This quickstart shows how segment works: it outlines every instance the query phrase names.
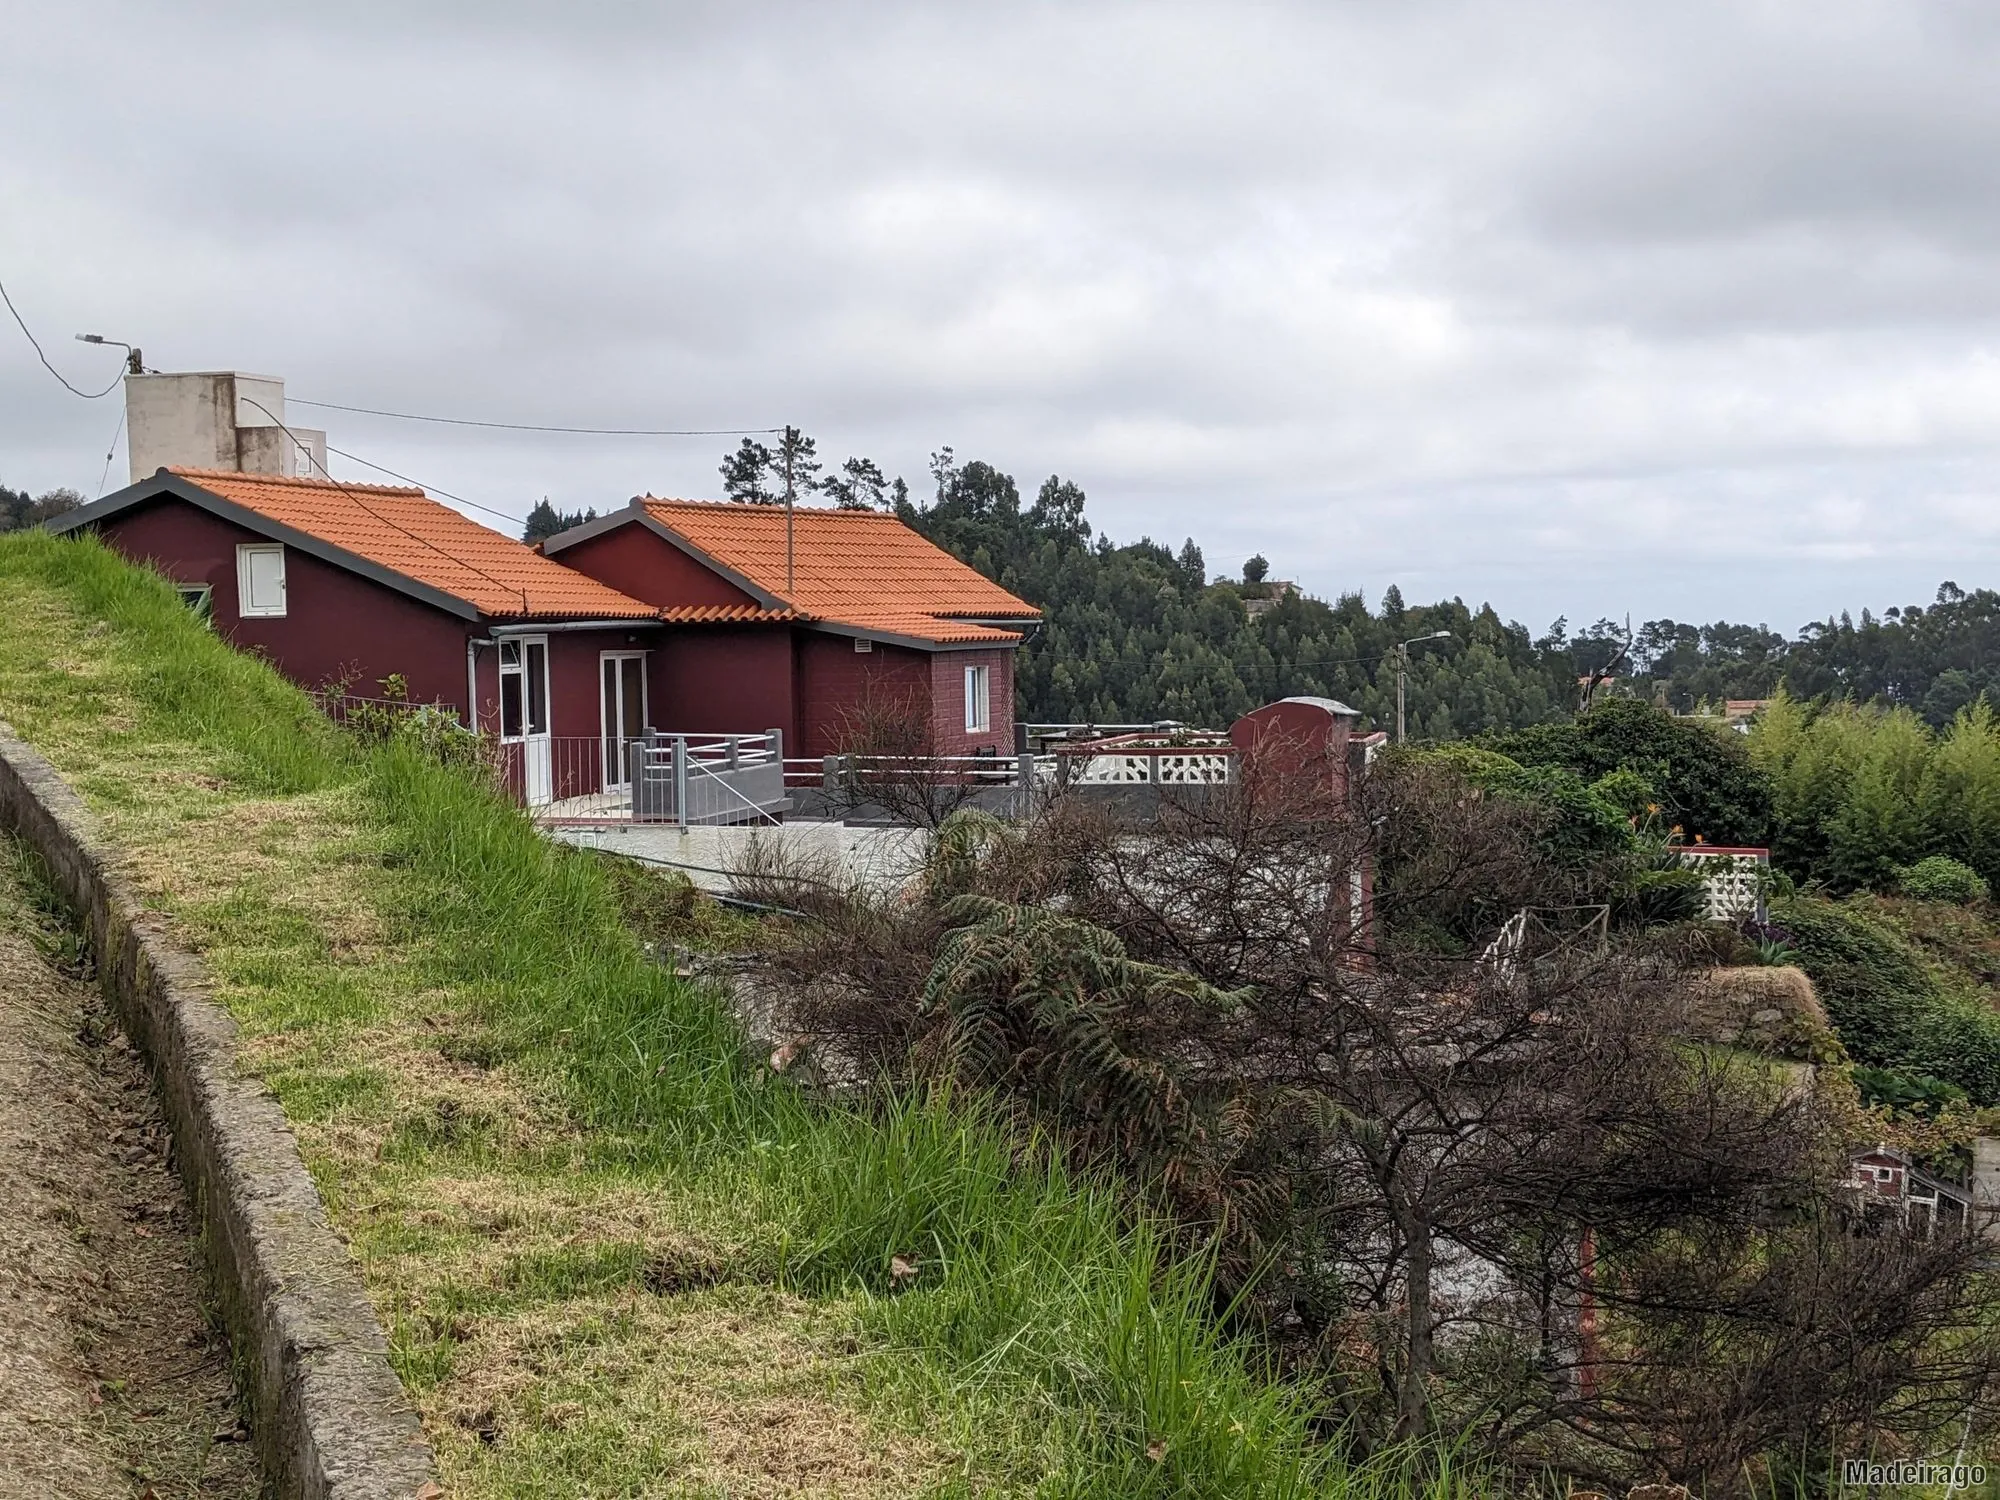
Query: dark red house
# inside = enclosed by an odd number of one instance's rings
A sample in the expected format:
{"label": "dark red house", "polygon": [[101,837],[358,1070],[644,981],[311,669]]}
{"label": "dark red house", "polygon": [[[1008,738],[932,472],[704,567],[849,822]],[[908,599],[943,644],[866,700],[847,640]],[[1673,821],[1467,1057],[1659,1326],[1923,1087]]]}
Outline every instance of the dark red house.
{"label": "dark red house", "polygon": [[647,664],[662,636],[657,608],[555,562],[413,489],[229,471],[169,468],[52,521],[51,530],[94,532],[116,550],[163,573],[233,644],[259,652],[302,686],[348,681],[354,694],[382,695],[391,676],[400,678],[410,701],[443,704],[511,746],[525,800],[537,803],[618,782],[624,741],[644,730]]}
{"label": "dark red house", "polygon": [[651,720],[663,730],[747,733],[782,727],[789,755],[816,757],[847,748],[860,710],[892,703],[928,722],[928,749],[951,756],[1013,753],[1013,655],[1040,612],[885,513],[660,500],[648,495],[613,514],[550,538],[541,545],[549,557],[657,608],[668,629],[664,646],[648,660]]}

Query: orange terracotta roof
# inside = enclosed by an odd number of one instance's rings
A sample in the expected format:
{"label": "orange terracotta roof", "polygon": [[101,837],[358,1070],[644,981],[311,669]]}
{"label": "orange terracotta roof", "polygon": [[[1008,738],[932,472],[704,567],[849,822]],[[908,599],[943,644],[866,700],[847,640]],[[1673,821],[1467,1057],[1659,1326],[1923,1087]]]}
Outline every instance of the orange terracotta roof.
{"label": "orange terracotta roof", "polygon": [[170,472],[221,498],[387,570],[461,600],[492,617],[645,618],[657,615],[655,608],[565,566],[427,496],[421,489],[250,474],[232,471],[174,467]]}
{"label": "orange terracotta roof", "polygon": [[1036,621],[1041,612],[942,550],[890,514],[803,507],[792,512],[793,580],[786,587],[786,513],[782,507],[645,498],[641,502],[649,518],[684,538],[707,557],[804,614],[832,623],[941,643],[1014,643],[1020,632],[969,623],[974,620]]}
{"label": "orange terracotta roof", "polygon": [[671,623],[694,624],[760,622],[803,620],[811,618],[793,610],[768,610],[756,605],[743,604],[673,606],[661,609],[658,614],[662,620]]}

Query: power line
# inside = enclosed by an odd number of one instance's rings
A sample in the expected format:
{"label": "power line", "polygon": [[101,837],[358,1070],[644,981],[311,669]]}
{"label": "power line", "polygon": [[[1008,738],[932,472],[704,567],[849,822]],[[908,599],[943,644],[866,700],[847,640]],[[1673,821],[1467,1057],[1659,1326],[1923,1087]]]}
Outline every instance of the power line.
{"label": "power line", "polygon": [[[366,514],[482,578],[504,593],[513,593],[520,596],[523,616],[530,614],[529,603],[525,590],[509,587],[466,560],[440,547],[434,542],[400,525],[372,508],[355,492],[320,466],[326,478],[359,506]],[[310,445],[303,444],[287,425],[259,402],[246,395],[239,398],[260,411],[284,432],[297,448],[310,455]]]}
{"label": "power line", "polygon": [[127,414],[122,408],[118,426],[108,448],[105,462],[101,476],[97,497],[102,498],[108,479],[109,469],[119,437],[123,435]]}
{"label": "power line", "polygon": [[327,446],[328,451],[375,471],[427,491],[508,521],[515,525],[525,525],[524,519],[465,498],[360,457],[354,453],[334,447],[330,442]]}
{"label": "power line", "polygon": [[778,434],[784,428],[746,429],[623,429],[506,422],[451,418],[306,400],[289,396],[290,404],[410,421],[475,428],[581,435],[671,437],[749,436]]}
{"label": "power line", "polygon": [[83,391],[76,387],[49,361],[40,344],[15,307],[5,289],[4,283],[0,283],[0,297],[35,351],[42,365],[72,394],[87,400],[100,399],[118,388],[124,377],[124,370],[104,389],[94,393]]}

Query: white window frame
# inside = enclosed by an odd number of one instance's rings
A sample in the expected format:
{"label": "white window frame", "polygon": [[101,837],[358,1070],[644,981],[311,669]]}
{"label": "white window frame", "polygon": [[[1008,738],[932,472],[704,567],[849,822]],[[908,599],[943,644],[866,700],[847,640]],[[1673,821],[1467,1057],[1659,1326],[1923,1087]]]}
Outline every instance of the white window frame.
{"label": "white window frame", "polygon": [[[284,618],[288,612],[285,548],[281,543],[242,544],[237,547],[238,615],[244,618]],[[252,579],[253,558],[260,555],[275,555],[278,560],[278,600],[275,607],[260,607],[253,602]]]}
{"label": "white window frame", "polygon": [[962,670],[965,693],[965,729],[967,733],[980,733],[991,729],[991,688],[990,667],[986,665],[969,665]]}

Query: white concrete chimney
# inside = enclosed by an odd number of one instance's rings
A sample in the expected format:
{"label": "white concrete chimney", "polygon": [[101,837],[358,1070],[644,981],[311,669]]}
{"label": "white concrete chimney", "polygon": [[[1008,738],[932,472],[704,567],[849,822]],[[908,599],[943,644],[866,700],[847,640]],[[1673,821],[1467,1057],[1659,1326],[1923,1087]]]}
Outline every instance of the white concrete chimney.
{"label": "white concrete chimney", "polygon": [[286,419],[283,379],[235,372],[129,374],[124,378],[131,482],[148,477],[161,467],[197,467],[282,476],[327,477],[325,431],[300,427]]}

